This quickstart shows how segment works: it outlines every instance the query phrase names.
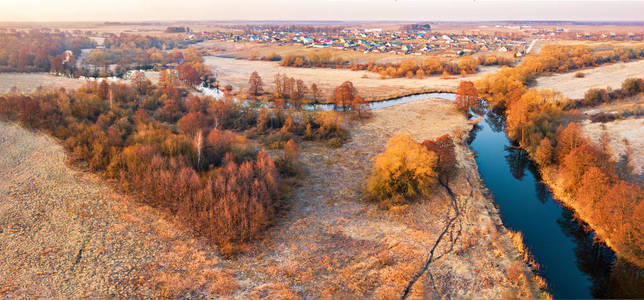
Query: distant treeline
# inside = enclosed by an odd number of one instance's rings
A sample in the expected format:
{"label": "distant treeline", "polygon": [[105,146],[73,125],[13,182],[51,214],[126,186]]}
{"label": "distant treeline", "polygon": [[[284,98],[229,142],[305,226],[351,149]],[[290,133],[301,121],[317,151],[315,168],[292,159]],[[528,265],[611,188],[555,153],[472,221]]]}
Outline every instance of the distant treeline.
{"label": "distant treeline", "polygon": [[490,66],[491,65],[511,65],[515,60],[506,56],[486,55],[482,55],[475,57],[467,55],[457,60],[453,61],[442,60],[434,56],[429,56],[421,61],[414,59],[407,59],[399,63],[378,63],[374,62],[362,63],[355,63],[340,56],[333,56],[330,51],[321,51],[303,55],[286,55],[282,57],[275,55],[269,55],[262,59],[272,61],[281,60],[280,65],[292,67],[345,68],[353,70],[367,70],[371,72],[377,73],[384,78],[396,78],[400,77],[415,78],[423,78],[437,74],[453,75],[460,74],[470,74],[475,73],[480,65]]}
{"label": "distant treeline", "polygon": [[[13,32],[0,32],[0,72],[43,72],[71,70],[75,65],[75,59],[80,53],[82,48],[92,48],[96,46],[93,41],[87,37],[83,36],[77,36],[67,33],[61,32],[57,33],[41,32],[37,30],[26,32],[19,31]],[[64,54],[67,50],[71,51],[72,56]]]}
{"label": "distant treeline", "polygon": [[158,69],[181,64],[187,62],[191,65],[202,75],[206,73],[200,51],[190,47],[186,49],[188,45],[195,41],[185,41],[182,36],[173,36],[161,37],[125,34],[108,36],[105,41],[105,49],[93,49],[82,62],[81,68],[74,72],[74,76],[89,76],[93,77],[116,76],[121,76],[125,71],[133,69]]}

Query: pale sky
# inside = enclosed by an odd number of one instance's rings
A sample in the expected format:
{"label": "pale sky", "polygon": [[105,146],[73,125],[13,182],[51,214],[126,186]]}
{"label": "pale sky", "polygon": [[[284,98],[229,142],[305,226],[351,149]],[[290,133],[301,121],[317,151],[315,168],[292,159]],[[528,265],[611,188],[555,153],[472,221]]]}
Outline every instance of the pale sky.
{"label": "pale sky", "polygon": [[158,21],[181,20],[390,20],[413,21],[516,20],[586,20],[609,21],[644,21],[644,1],[562,1],[548,0],[544,1],[526,0],[504,1],[478,0],[455,0],[447,1],[425,0],[0,0],[0,22],[17,21]]}

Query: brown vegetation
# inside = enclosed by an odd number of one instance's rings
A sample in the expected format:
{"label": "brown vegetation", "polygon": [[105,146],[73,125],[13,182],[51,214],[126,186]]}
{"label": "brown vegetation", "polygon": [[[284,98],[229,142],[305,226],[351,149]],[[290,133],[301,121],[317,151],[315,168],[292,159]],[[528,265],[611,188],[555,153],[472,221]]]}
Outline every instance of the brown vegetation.
{"label": "brown vegetation", "polygon": [[[244,107],[231,101],[192,97],[181,97],[182,92],[172,85],[172,80],[162,80],[163,87],[142,88],[136,82],[132,85],[113,83],[90,83],[77,91],[46,91],[26,96],[12,94],[0,99],[0,113],[5,118],[19,122],[26,127],[44,130],[63,141],[73,160],[86,163],[90,169],[119,180],[121,187],[135,194],[144,203],[161,208],[175,214],[192,226],[195,231],[221,244],[248,240],[256,236],[270,223],[279,203],[279,178],[273,162],[266,152],[256,150],[255,146],[242,137],[226,131],[232,129],[242,130],[249,129],[253,134],[270,136],[274,133],[281,138],[305,133],[305,126],[312,128],[311,138],[334,138],[344,131],[332,113],[316,115],[312,113],[296,123],[279,111],[262,111]],[[176,132],[175,125],[181,130]]]}
{"label": "brown vegetation", "polygon": [[[436,248],[431,266],[410,289],[409,299],[433,296],[499,298],[505,293],[528,297],[533,294],[529,269],[522,264],[526,276],[515,283],[509,281],[505,269],[514,261],[521,262],[519,254],[505,234],[492,200],[484,197],[472,154],[461,140],[470,127],[463,115],[455,109],[452,101],[441,99],[426,99],[373,111],[373,117],[363,122],[352,123],[352,138],[340,148],[330,149],[318,143],[299,143],[300,161],[309,174],[291,194],[291,208],[280,222],[268,230],[262,243],[248,245],[250,249],[230,262],[231,267],[240,271],[241,298],[251,298],[259,291],[280,297],[365,298],[400,298],[412,278],[424,264],[441,231],[448,227],[446,233]],[[455,195],[461,214],[452,226],[446,226],[446,219],[454,215],[444,189],[438,188],[426,199],[420,199],[390,210],[383,210],[362,200],[365,181],[372,165],[358,162],[367,162],[383,151],[387,140],[400,133],[410,134],[414,141],[434,140],[448,132],[455,139],[456,173],[448,183]]]}
{"label": "brown vegetation", "polygon": [[457,89],[456,94],[456,104],[459,110],[464,111],[462,112],[468,113],[471,108],[477,105],[479,99],[478,97],[478,93],[474,84],[470,81],[461,81]]}
{"label": "brown vegetation", "polygon": [[[54,72],[71,74],[75,69],[75,57],[79,56],[82,48],[94,47],[94,43],[88,37],[77,37],[71,34],[65,33],[50,33],[34,30],[27,32],[20,31],[14,32],[0,32],[0,72]],[[65,54],[68,49],[70,52]]]}

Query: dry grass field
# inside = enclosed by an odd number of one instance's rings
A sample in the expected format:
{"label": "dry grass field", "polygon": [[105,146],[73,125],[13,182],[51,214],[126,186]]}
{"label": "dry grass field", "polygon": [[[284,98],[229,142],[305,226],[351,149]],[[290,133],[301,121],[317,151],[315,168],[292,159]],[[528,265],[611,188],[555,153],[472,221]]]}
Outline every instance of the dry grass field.
{"label": "dry grass field", "polygon": [[[77,89],[87,82],[87,79],[70,78],[66,77],[52,75],[48,73],[0,73],[0,94],[4,94],[12,90],[13,87],[16,87],[17,91],[25,94],[32,93],[40,87],[47,88],[56,88],[63,87],[66,89]],[[159,77],[159,72],[149,71],[144,71],[144,75],[154,83],[158,83]],[[119,81],[125,81],[120,79],[119,79]]]}
{"label": "dry grass field", "polygon": [[584,93],[589,89],[594,88],[619,88],[625,79],[633,77],[644,77],[644,60],[636,61],[623,63],[623,62],[612,64],[581,70],[585,75],[582,79],[574,76],[578,71],[547,76],[542,76],[537,79],[535,87],[539,89],[551,89],[559,92],[571,99],[580,99],[584,97]]}
{"label": "dry grass field", "polygon": [[56,76],[46,73],[0,73],[0,95],[9,92],[14,87],[16,87],[18,91],[25,93],[30,93],[34,91],[39,87],[63,87],[67,89],[75,89],[81,87],[85,81],[83,80],[71,78]]}
{"label": "dry grass field", "polygon": [[245,92],[250,74],[255,70],[262,77],[265,85],[265,90],[270,91],[274,90],[274,75],[280,73],[302,80],[308,85],[316,82],[327,98],[333,94],[333,89],[345,81],[351,81],[358,90],[361,96],[366,99],[378,97],[395,96],[405,91],[431,90],[436,91],[454,91],[461,80],[469,80],[473,81],[488,73],[497,71],[499,67],[482,67],[480,72],[471,75],[461,76],[453,76],[448,79],[442,79],[438,76],[434,76],[423,79],[411,79],[403,78],[381,79],[378,74],[366,71],[353,71],[346,69],[306,68],[281,67],[277,62],[259,61],[253,61],[212,56],[204,56],[205,64],[213,70],[223,84],[231,84],[236,88],[240,87]]}
{"label": "dry grass field", "polygon": [[231,272],[223,269],[215,250],[202,241],[195,238],[169,217],[150,208],[137,206],[128,198],[114,191],[97,176],[71,169],[65,165],[64,149],[50,137],[25,130],[15,125],[0,122],[0,246],[0,298],[47,298],[66,299],[87,297],[92,298],[115,298],[183,296],[203,298],[230,295],[239,286]]}
{"label": "dry grass field", "polygon": [[451,298],[490,298],[534,296],[535,287],[531,272],[523,261],[524,254],[516,248],[517,241],[501,224],[498,213],[481,182],[473,156],[462,139],[471,126],[449,100],[426,99],[421,101],[375,110],[373,119],[353,126],[351,141],[336,150],[311,142],[301,145],[301,160],[308,173],[301,184],[293,190],[289,198],[290,208],[266,234],[264,239],[247,245],[246,251],[234,258],[224,259],[218,256],[218,251],[186,231],[170,217],[144,206],[140,207],[113,190],[96,176],[67,168],[63,148],[50,138],[4,123],[0,127],[0,240],[0,252],[0,296],[44,298],[102,297],[185,297],[208,298],[220,296],[242,299],[255,298],[399,298],[412,277],[420,270],[437,238],[454,212],[445,190],[437,186],[433,197],[386,212],[362,200],[361,192],[370,168],[370,160],[383,149],[387,139],[397,133],[407,133],[419,141],[449,133],[457,137],[458,174],[449,185],[455,193],[460,215],[436,248],[433,261],[411,289],[410,298],[432,298],[446,295]]}
{"label": "dry grass field", "polygon": [[323,49],[317,48],[309,48],[298,44],[280,45],[264,43],[250,42],[232,42],[224,41],[210,40],[196,44],[195,47],[205,49],[211,49],[214,55],[246,59],[253,55],[259,58],[273,54],[282,56],[289,55],[307,55],[312,53],[324,51],[329,53],[334,57],[341,57],[347,60],[357,63],[365,63],[372,61],[379,63],[396,63],[408,58],[417,58],[420,56],[415,56],[391,53],[364,53],[361,51],[350,51],[334,48],[327,48]]}
{"label": "dry grass field", "polygon": [[586,121],[582,124],[584,132],[594,141],[599,144],[601,135],[604,130],[608,133],[610,144],[616,159],[625,152],[626,148],[624,141],[626,139],[632,150],[632,165],[636,174],[640,174],[644,172],[644,118],[628,118],[630,119],[618,120],[606,123],[593,123]]}

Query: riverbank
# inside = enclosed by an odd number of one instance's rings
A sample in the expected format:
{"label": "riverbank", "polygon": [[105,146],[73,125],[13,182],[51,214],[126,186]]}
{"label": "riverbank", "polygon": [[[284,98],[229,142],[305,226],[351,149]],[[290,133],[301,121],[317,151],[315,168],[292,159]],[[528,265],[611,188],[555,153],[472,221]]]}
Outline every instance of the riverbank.
{"label": "riverbank", "polygon": [[550,189],[557,200],[566,207],[572,210],[577,218],[585,223],[595,234],[599,241],[605,244],[615,252],[617,256],[622,258],[637,266],[641,269],[642,268],[641,261],[624,253],[623,250],[615,246],[608,237],[609,234],[605,231],[603,227],[594,223],[590,215],[579,207],[578,203],[568,194],[564,190],[561,175],[556,167],[540,167],[540,173],[543,181]]}
{"label": "riverbank", "polygon": [[421,270],[440,234],[454,215],[447,191],[437,186],[432,197],[388,211],[380,209],[375,204],[365,202],[362,196],[364,183],[371,169],[371,159],[383,150],[387,139],[398,133],[405,133],[420,141],[432,139],[447,133],[456,137],[457,173],[449,186],[454,192],[461,214],[436,246],[431,264],[410,289],[409,299],[438,297],[467,298],[540,297],[533,275],[500,219],[493,202],[480,180],[473,154],[464,141],[472,127],[450,100],[431,98],[374,110],[372,118],[351,128],[351,140],[338,149],[330,149],[318,143],[301,144],[300,159],[308,174],[300,186],[293,190],[288,214],[266,233],[266,239],[259,244],[251,244],[246,253],[229,261],[230,268],[240,270],[239,280],[242,284],[241,298],[249,297],[260,288],[273,295],[289,292],[323,298],[400,298],[408,284]]}

